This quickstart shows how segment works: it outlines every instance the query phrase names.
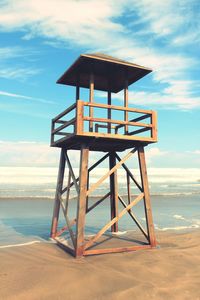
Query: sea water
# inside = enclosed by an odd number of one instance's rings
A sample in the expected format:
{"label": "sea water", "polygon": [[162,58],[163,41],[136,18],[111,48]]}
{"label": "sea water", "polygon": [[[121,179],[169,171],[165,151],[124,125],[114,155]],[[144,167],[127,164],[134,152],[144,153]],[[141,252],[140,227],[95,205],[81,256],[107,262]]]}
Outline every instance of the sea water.
{"label": "sea water", "polygon": [[[49,238],[53,208],[53,202],[56,184],[57,168],[0,168],[0,247],[16,246],[38,242],[48,242]],[[175,231],[196,229],[200,228],[200,173],[198,169],[149,169],[149,181],[154,222],[156,229],[162,231],[171,230]],[[110,204],[108,198],[96,208],[87,215],[86,230],[86,234],[91,234],[96,232],[110,220]],[[108,182],[104,182],[97,190],[89,201],[89,205],[91,205],[108,191]],[[119,223],[120,231],[134,229],[133,222],[129,216],[125,216]],[[134,212],[141,224],[145,225],[145,218],[143,202],[134,207]],[[124,175],[119,172],[119,193],[126,201],[126,181]],[[70,202],[70,218],[76,217],[76,209],[77,203],[75,199],[76,193],[74,189],[71,195],[72,199]],[[91,185],[96,182],[105,171],[103,168],[98,174],[93,174],[90,183]],[[137,189],[133,187],[132,192],[133,195],[138,193]],[[61,213],[61,228],[64,224],[64,220]],[[138,174],[136,170],[132,170],[137,179]],[[123,210],[122,205],[118,209]]]}

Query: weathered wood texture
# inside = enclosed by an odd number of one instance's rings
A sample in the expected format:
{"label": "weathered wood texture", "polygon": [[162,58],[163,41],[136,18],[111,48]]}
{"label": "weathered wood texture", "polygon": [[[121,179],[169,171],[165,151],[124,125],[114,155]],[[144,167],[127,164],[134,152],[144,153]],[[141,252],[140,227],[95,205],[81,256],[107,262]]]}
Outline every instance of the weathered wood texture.
{"label": "weathered wood texture", "polygon": [[156,240],[154,228],[152,212],[151,206],[149,189],[147,173],[146,164],[145,158],[144,147],[139,147],[138,152],[139,164],[140,168],[141,180],[144,193],[144,204],[146,219],[147,229],[148,233],[149,241],[152,247],[155,247],[156,245]]}
{"label": "weathered wood texture", "polygon": [[[118,214],[118,188],[117,173],[117,169],[115,172],[111,173],[110,178],[110,196],[111,214],[111,220],[117,216]],[[109,156],[109,167],[111,171],[115,166],[116,164],[116,160],[115,153],[113,152],[111,152]],[[113,232],[117,232],[118,230],[118,221],[111,226],[111,231]]]}
{"label": "weathered wood texture", "polygon": [[55,197],[54,207],[53,214],[51,230],[51,237],[54,238],[55,238],[57,230],[59,214],[60,206],[60,198],[62,190],[63,184],[64,175],[65,167],[65,150],[63,149],[61,149],[60,160],[59,164],[59,168],[57,182]]}
{"label": "weathered wood texture", "polygon": [[77,212],[77,216],[76,237],[76,257],[82,256],[84,250],[83,246],[84,242],[84,234],[85,218],[86,210],[87,186],[88,166],[88,161],[89,149],[84,145],[83,145],[81,150],[80,167],[79,175],[80,181],[80,185],[78,203]]}
{"label": "weathered wood texture", "polygon": [[[76,178],[69,158],[66,150],[62,149],[61,154],[56,194],[52,227],[52,237],[56,239],[59,245],[67,251],[76,257],[80,257],[84,255],[88,255],[117,252],[129,251],[133,251],[141,249],[147,249],[156,246],[155,234],[154,231],[147,177],[145,160],[143,147],[138,147],[133,149],[121,159],[115,152],[109,152],[88,168],[89,150],[88,146],[83,144],[81,151],[79,177]],[[118,232],[118,222],[125,214],[129,215],[144,236],[147,241],[145,245],[137,245],[121,247],[114,247],[107,249],[95,248],[99,240],[109,228],[113,232]],[[85,221],[86,215],[108,198],[110,196],[111,212],[111,220],[105,225],[92,237],[88,240],[85,240]],[[127,204],[119,194],[117,179],[117,170],[122,166],[126,172],[127,180],[127,186],[128,202]],[[107,158],[109,162],[109,170],[96,182],[89,187],[89,173]],[[107,178],[110,178],[110,191],[89,206],[87,204],[87,197],[97,189]],[[125,163],[136,151],[138,154],[142,186],[138,183]],[[71,221],[68,216],[68,209],[70,190],[71,186],[75,186],[78,195],[77,208],[77,217]],[[142,200],[144,198],[144,204],[147,227],[147,233],[131,209],[135,205]],[[57,228],[60,206],[62,209],[66,222],[66,226],[59,230]],[[139,196],[131,196],[130,180],[137,186],[140,192]],[[73,248],[67,243],[63,242],[63,238],[57,238],[68,230]],[[67,187],[63,189],[64,171],[66,162],[69,171]],[[118,202],[119,200],[124,208],[118,213]],[[66,192],[66,199],[65,203],[61,196]],[[74,234],[72,226],[76,225],[76,231]]]}
{"label": "weathered wood texture", "polygon": [[[72,136],[76,136],[79,138],[82,136],[89,138],[102,138],[102,143],[106,137],[112,143],[110,139],[114,139],[152,143],[157,141],[157,122],[156,113],[152,111],[132,108],[128,108],[128,90],[125,88],[124,97],[125,107],[108,104],[98,104],[93,102],[94,84],[92,75],[91,77],[90,102],[84,102],[81,100],[76,100],[78,101],[52,120],[51,139],[51,145],[60,147],[60,143],[64,144],[69,150],[69,140]],[[107,118],[94,117],[94,113],[93,109],[93,108],[107,109]],[[124,120],[120,120],[112,119],[112,111],[117,110],[124,112]],[[128,113],[144,114],[142,116],[136,117],[128,121]],[[75,117],[69,119],[68,115],[68,114],[75,110]],[[84,114],[84,107],[89,107],[89,116]],[[108,91],[108,103],[111,103],[111,93]],[[99,132],[99,128],[107,128],[107,132]],[[119,128],[124,128],[124,133],[117,132],[121,129]],[[64,137],[58,139],[57,136],[61,136],[60,135]],[[139,121],[145,120],[145,122],[141,122]],[[61,124],[60,126],[56,126],[57,124]],[[145,133],[147,135],[139,135]],[[85,124],[88,123],[89,127]]]}

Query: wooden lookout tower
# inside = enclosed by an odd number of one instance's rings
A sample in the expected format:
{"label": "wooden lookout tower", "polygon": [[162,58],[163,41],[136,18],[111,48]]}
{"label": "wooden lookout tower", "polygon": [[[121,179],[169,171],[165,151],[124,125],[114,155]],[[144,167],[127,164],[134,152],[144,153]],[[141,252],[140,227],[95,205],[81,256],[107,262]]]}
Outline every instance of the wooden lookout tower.
{"label": "wooden lookout tower", "polygon": [[[109,56],[97,53],[81,55],[62,76],[58,79],[57,83],[76,87],[76,102],[52,119],[51,140],[51,146],[61,148],[60,160],[51,231],[51,237],[56,240],[59,245],[76,257],[97,254],[130,251],[153,248],[156,244],[148,184],[144,147],[151,143],[157,142],[157,126],[156,115],[155,111],[135,108],[128,105],[128,86],[150,73],[150,69]],[[98,229],[94,234],[89,236],[85,234],[86,217],[96,211],[97,206],[106,204],[109,211],[109,220]],[[122,217],[131,219],[143,237],[142,241],[123,238],[123,243],[117,234],[119,225]],[[79,174],[76,174],[69,155],[69,150],[76,150],[76,154],[80,152]],[[91,199],[95,192],[107,179],[108,183],[107,193],[96,200]],[[90,181],[90,173],[103,163],[105,172],[94,182]],[[136,159],[140,176],[136,178],[128,165],[132,156]],[[144,213],[144,225],[135,216],[134,207],[141,203]],[[120,195],[121,179],[119,175],[119,169],[124,172],[126,180],[126,192]],[[124,90],[122,106],[117,105],[113,94]],[[106,102],[95,100],[94,90],[104,91]],[[85,88],[89,90],[89,101],[82,101],[80,95],[80,88]],[[71,200],[76,204],[76,213],[72,218],[69,214],[69,205]],[[92,151],[96,151],[98,159],[90,164],[89,158]],[[65,223],[59,225],[59,213],[62,209]],[[77,192],[76,200],[70,198],[71,188]],[[132,184],[138,191],[131,193]],[[109,244],[112,237],[115,241]],[[109,169],[105,170],[105,165]]]}

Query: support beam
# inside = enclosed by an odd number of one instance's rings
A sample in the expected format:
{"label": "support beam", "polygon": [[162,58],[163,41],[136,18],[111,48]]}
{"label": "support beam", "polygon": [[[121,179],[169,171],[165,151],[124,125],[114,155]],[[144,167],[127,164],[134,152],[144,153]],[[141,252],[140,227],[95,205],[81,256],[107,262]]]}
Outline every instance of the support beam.
{"label": "support beam", "polygon": [[58,222],[60,207],[60,198],[62,190],[64,176],[65,164],[65,150],[62,148],[60,156],[59,168],[58,175],[56,190],[55,197],[54,208],[52,221],[51,232],[51,237],[54,238],[55,238],[57,230]]}
{"label": "support beam", "polygon": [[134,149],[129,152],[129,153],[125,155],[123,159],[116,164],[113,168],[104,175],[94,184],[90,187],[89,191],[87,191],[87,195],[91,194],[100,184],[114,172],[128,159],[135,153],[137,149],[135,147]]}
{"label": "support beam", "polygon": [[[124,91],[124,107],[127,108],[128,108],[128,80],[125,80]],[[128,122],[128,110],[125,110],[124,113],[124,121]],[[128,125],[125,125],[124,128],[124,133],[125,135],[128,134]]]}
{"label": "support beam", "polygon": [[[93,103],[94,99],[94,75],[92,72],[90,75],[90,83],[89,98],[89,102],[92,103]],[[94,109],[91,105],[89,108],[89,117],[93,118],[93,113]],[[89,132],[93,132],[93,122],[91,121],[89,121]]]}
{"label": "support beam", "polygon": [[[112,92],[108,91],[108,105],[111,105],[111,93]],[[108,108],[107,115],[107,117],[110,121],[111,119],[111,108]],[[111,123],[107,123],[107,132],[110,133],[111,133]]]}
{"label": "support beam", "polygon": [[84,248],[83,250],[84,238],[84,234],[85,220],[86,210],[87,186],[88,166],[89,148],[87,148],[84,144],[81,149],[80,166],[79,172],[80,184],[80,188],[78,201],[77,210],[77,216],[76,237],[76,257],[81,257],[83,254]]}
{"label": "support beam", "polygon": [[147,229],[149,241],[152,247],[155,247],[156,245],[156,239],[155,235],[154,228],[152,213],[151,205],[150,201],[150,197],[148,181],[146,165],[144,149],[143,145],[138,148],[138,154],[140,170],[142,186],[144,194],[144,206],[146,219]]}
{"label": "support beam", "polygon": [[[134,221],[143,234],[148,241],[148,236],[146,232],[140,223],[137,219],[136,217],[131,210],[132,209],[128,210],[128,213],[130,216]],[[127,207],[126,203],[125,202],[120,195],[118,196],[120,201],[125,208]]]}
{"label": "support beam", "polygon": [[135,205],[144,197],[144,194],[142,193],[136,197],[131,203],[118,214],[118,216],[117,216],[108,223],[93,237],[87,242],[85,243],[84,248],[85,250],[91,247],[106,231],[107,230],[115,223],[124,215]]}
{"label": "support beam", "polygon": [[[141,192],[144,190],[142,188],[133,175],[126,165],[127,164],[123,163],[122,166],[126,171],[127,173],[130,177]],[[115,153],[115,155],[119,162],[121,161],[121,159],[117,153]]]}
{"label": "support beam", "polygon": [[[111,220],[117,216],[118,214],[118,189],[117,174],[117,170],[111,174],[110,177],[110,197],[111,215]],[[111,152],[109,156],[109,166],[110,170],[114,168],[116,164],[116,161],[115,152]],[[113,232],[117,232],[118,230],[118,221],[111,226],[111,231]]]}

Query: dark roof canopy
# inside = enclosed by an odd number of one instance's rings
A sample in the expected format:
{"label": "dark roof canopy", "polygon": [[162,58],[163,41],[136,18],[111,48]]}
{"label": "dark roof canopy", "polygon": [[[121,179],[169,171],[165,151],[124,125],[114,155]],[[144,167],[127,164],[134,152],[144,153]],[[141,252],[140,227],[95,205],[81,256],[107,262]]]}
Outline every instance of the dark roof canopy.
{"label": "dark roof canopy", "polygon": [[98,53],[93,54],[81,54],[77,60],[73,64],[58,80],[57,83],[61,84],[70,85],[74,86],[79,85],[80,87],[89,88],[90,78],[90,74],[93,73],[94,75],[94,87],[96,90],[109,91],[116,93],[125,88],[124,87],[125,79],[129,80],[128,81],[128,85],[132,84],[152,71],[151,69],[136,64],[130,63],[104,54]]}

